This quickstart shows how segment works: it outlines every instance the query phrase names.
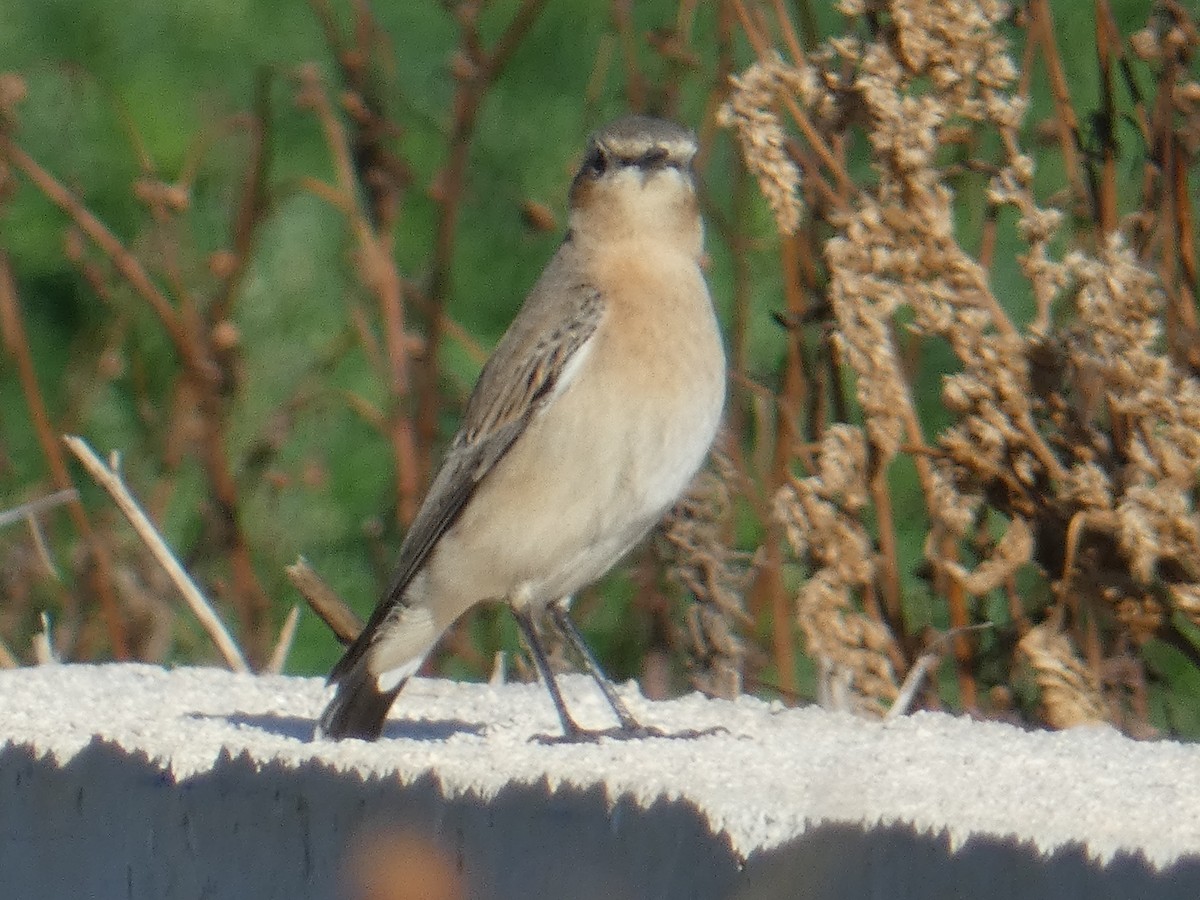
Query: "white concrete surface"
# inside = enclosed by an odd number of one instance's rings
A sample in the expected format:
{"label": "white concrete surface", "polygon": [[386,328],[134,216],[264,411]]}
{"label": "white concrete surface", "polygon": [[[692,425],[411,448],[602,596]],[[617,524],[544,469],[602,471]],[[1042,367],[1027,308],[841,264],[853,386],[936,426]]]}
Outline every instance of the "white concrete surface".
{"label": "white concrete surface", "polygon": [[[108,665],[44,667],[0,672],[0,898],[323,898],[340,896],[341,860],[351,835],[384,824],[401,824],[446,848],[477,898],[913,898],[917,897],[1200,898],[1200,746],[1132,742],[1105,728],[1046,734],[924,713],[885,725],[812,709],[787,710],[747,698],[731,703],[692,697],[652,704],[627,685],[623,693],[644,722],[672,730],[723,725],[729,732],[693,739],[546,746],[530,740],[557,727],[544,689],[536,685],[485,686],[416,679],[402,695],[381,742],[310,742],[313,719],[322,705],[323,685],[316,679],[240,676],[217,670]],[[607,725],[602,701],[584,678],[567,678],[568,694],[586,724]]]}

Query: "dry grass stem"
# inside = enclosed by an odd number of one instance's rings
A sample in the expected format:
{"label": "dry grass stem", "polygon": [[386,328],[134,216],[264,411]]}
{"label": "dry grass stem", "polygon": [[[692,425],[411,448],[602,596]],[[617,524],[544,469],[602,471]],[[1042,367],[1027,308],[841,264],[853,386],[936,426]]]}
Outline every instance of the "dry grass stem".
{"label": "dry grass stem", "polygon": [[57,581],[62,581],[58,568],[55,564],[40,523],[36,516],[28,516],[26,521],[31,540],[37,557],[41,564],[44,572]]}
{"label": "dry grass stem", "polygon": [[0,510],[0,528],[25,520],[35,518],[39,513],[78,499],[78,492],[73,488],[67,488],[5,510]]}
{"label": "dry grass stem", "polygon": [[892,721],[908,714],[919,689],[926,678],[941,663],[942,653],[927,652],[921,654],[910,668],[901,685],[894,701],[883,717],[884,721]]}
{"label": "dry grass stem", "polygon": [[41,629],[33,634],[32,647],[34,660],[37,665],[54,665],[59,663],[60,659],[54,644],[52,623],[48,613],[42,611],[40,615]]}
{"label": "dry grass stem", "polygon": [[508,677],[508,656],[506,651],[501,650],[496,652],[493,661],[491,673],[488,680],[488,684],[493,687],[498,687],[507,683]]}
{"label": "dry grass stem", "polygon": [[935,640],[920,654],[907,673],[896,698],[884,717],[884,721],[892,721],[905,715],[909,712],[923,682],[939,665],[945,653],[947,644],[970,632],[992,627],[991,623],[980,624],[953,629],[937,636]]}
{"label": "dry grass stem", "polygon": [[147,547],[168,574],[189,607],[231,670],[238,672],[248,672],[249,668],[240,650],[213,609],[194,582],[180,564],[127,488],[115,466],[106,466],[84,440],[76,436],[68,435],[63,438],[64,442],[97,483],[105,489]]}
{"label": "dry grass stem", "polygon": [[282,673],[296,636],[300,612],[300,607],[294,605],[289,612],[281,628],[279,636],[268,663],[264,671],[270,674],[278,674]]}
{"label": "dry grass stem", "polygon": [[321,620],[327,624],[341,644],[350,644],[361,632],[365,623],[312,568],[302,556],[293,564],[285,568],[286,576]]}

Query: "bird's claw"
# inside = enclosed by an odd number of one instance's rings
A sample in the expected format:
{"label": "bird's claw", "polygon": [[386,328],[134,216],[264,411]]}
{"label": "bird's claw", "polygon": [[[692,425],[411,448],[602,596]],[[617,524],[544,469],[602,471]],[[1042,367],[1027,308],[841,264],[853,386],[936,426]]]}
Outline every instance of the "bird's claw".
{"label": "bird's claw", "polygon": [[533,740],[545,745],[598,743],[606,739],[618,741],[652,739],[652,738],[681,740],[694,739],[729,732],[727,728],[719,725],[703,729],[687,729],[679,731],[666,731],[656,727],[636,724],[619,726],[606,729],[588,729],[577,726],[558,735],[536,735]]}

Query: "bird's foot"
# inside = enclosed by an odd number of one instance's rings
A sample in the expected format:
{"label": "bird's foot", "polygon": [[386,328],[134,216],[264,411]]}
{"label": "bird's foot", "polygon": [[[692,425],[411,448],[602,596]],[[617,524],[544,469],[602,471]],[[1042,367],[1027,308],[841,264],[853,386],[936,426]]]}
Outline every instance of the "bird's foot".
{"label": "bird's foot", "polygon": [[564,730],[561,735],[537,735],[533,740],[546,745],[598,743],[605,739],[618,741],[651,739],[653,738],[686,740],[730,732],[723,726],[715,726],[703,729],[688,729],[677,731],[668,731],[652,726],[635,724],[618,726],[606,729],[588,729],[578,726]]}

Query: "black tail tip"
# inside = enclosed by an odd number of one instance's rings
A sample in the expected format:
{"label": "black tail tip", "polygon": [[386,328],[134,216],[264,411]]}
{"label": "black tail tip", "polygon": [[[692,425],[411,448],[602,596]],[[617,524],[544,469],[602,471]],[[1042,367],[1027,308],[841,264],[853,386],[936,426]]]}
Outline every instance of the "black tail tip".
{"label": "black tail tip", "polygon": [[318,719],[313,738],[339,740],[351,738],[373,741],[380,737],[389,711],[404,682],[389,691],[379,691],[375,677],[366,672],[365,667],[360,667],[338,678],[336,693]]}

